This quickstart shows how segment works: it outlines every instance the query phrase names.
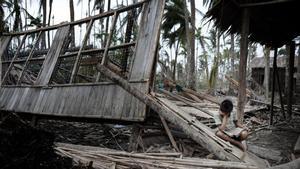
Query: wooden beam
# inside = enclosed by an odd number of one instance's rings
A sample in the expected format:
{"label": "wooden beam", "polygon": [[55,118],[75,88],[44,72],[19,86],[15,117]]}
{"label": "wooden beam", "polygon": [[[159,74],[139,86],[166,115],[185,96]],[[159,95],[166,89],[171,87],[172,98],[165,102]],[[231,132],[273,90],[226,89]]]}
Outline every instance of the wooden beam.
{"label": "wooden beam", "polygon": [[291,41],[290,48],[289,63],[288,67],[289,65],[288,84],[288,92],[287,107],[287,111],[288,117],[290,120],[292,116],[292,112],[293,96],[293,80],[294,68],[295,52],[295,42],[293,41]]}
{"label": "wooden beam", "polygon": [[23,44],[24,44],[25,40],[26,40],[27,34],[25,34],[22,39],[20,45],[18,47],[17,51],[15,53],[14,57],[13,57],[11,62],[10,63],[10,64],[5,73],[2,79],[2,83],[5,83],[5,81],[12,68],[15,61],[18,56],[19,53],[21,49]]}
{"label": "wooden beam", "polygon": [[[240,85],[239,84],[239,82],[238,82],[232,78],[228,77],[230,76],[225,75],[225,77],[232,85],[233,83],[233,87],[234,85],[235,89],[239,90],[238,89]],[[252,97],[250,96],[253,95],[255,96],[255,95],[252,91],[247,88],[246,89],[246,93],[248,97]]]}
{"label": "wooden beam", "polygon": [[276,76],[275,76],[276,74],[275,69],[277,66],[277,48],[275,48],[274,51],[273,67],[272,84],[272,90],[271,101],[271,105],[270,120],[270,125],[274,124],[273,123],[273,116],[274,112],[273,110],[274,104],[275,86]]}
{"label": "wooden beam", "polygon": [[[130,47],[135,45],[135,42],[129,42],[131,43],[126,43],[109,47],[109,50],[113,50],[118,49]],[[106,48],[102,48],[100,49],[94,49],[82,50],[82,55],[94,54],[98,54],[104,51],[105,49]],[[77,52],[71,52],[67,54],[60,55],[59,58],[66,58],[76,56],[78,54],[78,50]],[[46,58],[44,57],[36,57],[38,58],[32,58],[28,60],[30,61],[42,61]],[[21,63],[26,62],[26,59],[17,59],[19,60],[15,60],[14,63]],[[1,63],[6,64],[13,62],[11,61],[13,60],[7,60],[9,61],[4,61]],[[67,49],[66,51],[68,51]],[[36,52],[38,52],[37,50]]]}
{"label": "wooden beam", "polygon": [[86,44],[89,37],[90,32],[93,24],[95,20],[91,19],[88,25],[84,38],[82,42],[82,44],[77,54],[76,58],[72,72],[70,79],[70,82],[68,83],[74,83],[76,75],[78,71],[80,64],[79,66],[81,59],[81,53]]}
{"label": "wooden beam", "polygon": [[173,98],[181,101],[192,107],[193,107],[207,114],[208,114],[208,115],[213,117],[214,115],[214,114],[210,112],[195,105],[187,101],[186,100],[179,97],[178,97],[172,93],[162,89],[158,90],[165,94]]}
{"label": "wooden beam", "polygon": [[[117,20],[119,14],[116,11],[113,16],[112,24],[110,28],[110,31],[108,39],[106,42],[106,44],[102,59],[101,63],[102,65],[106,65],[109,58],[108,57],[109,45],[110,47],[112,37],[114,33],[115,29],[115,27]],[[100,72],[98,72],[96,80],[98,82],[100,78]]]}

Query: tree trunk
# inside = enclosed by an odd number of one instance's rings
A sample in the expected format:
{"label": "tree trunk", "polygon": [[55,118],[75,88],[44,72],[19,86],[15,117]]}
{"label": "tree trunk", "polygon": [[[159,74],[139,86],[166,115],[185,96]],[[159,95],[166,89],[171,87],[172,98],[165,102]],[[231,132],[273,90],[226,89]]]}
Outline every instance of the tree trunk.
{"label": "tree trunk", "polygon": [[[52,6],[53,0],[50,0],[49,3],[49,11],[48,18],[48,22],[47,26],[50,26],[51,18],[52,10]],[[47,34],[48,38],[48,45],[50,49],[50,32],[49,30]]]}
{"label": "tree trunk", "polygon": [[195,12],[195,0],[190,0],[191,8],[191,25],[192,25],[190,29],[191,33],[190,34],[191,41],[190,39],[191,45],[191,53],[190,68],[191,78],[189,82],[190,82],[189,87],[194,90],[196,89],[196,72],[195,55],[195,23],[196,19]]}
{"label": "tree trunk", "polygon": [[178,40],[175,51],[175,58],[173,68],[173,73],[172,71],[173,74],[172,75],[173,81],[176,81],[176,69],[178,54],[178,52],[180,41]]}
{"label": "tree trunk", "polygon": [[[69,0],[70,15],[70,22],[73,22],[74,20],[74,5],[73,0]],[[71,31],[71,47],[75,47],[75,34],[74,27],[72,27],[70,33]]]}
{"label": "tree trunk", "polygon": [[235,47],[234,42],[235,44],[234,35],[232,32],[231,36],[231,40],[230,38],[231,44],[230,51],[231,55],[230,59],[231,57],[231,72],[232,78],[235,78],[235,63],[234,65],[235,57]]}
{"label": "tree trunk", "polygon": [[[189,12],[188,12],[186,0],[184,0],[184,5],[185,13],[184,11],[185,17],[185,23],[186,41],[185,45],[187,52],[187,86],[192,89],[195,90],[196,86],[195,79],[195,65],[194,50],[193,50],[195,47],[191,45],[194,45],[195,43],[191,41],[194,40],[194,36],[192,39],[192,34],[190,33],[194,32],[193,28],[192,29],[193,31],[191,31],[189,24]],[[195,17],[191,19],[195,19]],[[194,0],[190,1],[192,2]],[[191,7],[192,9],[192,6]]]}
{"label": "tree trunk", "polygon": [[[108,30],[109,32],[109,17],[107,17],[106,20],[105,32],[104,43],[104,48],[106,44],[106,42],[109,34]],[[110,2],[112,1],[108,0],[108,4],[107,11],[111,10],[110,9]]]}
{"label": "tree trunk", "polygon": [[240,84],[238,92],[239,92],[238,97],[237,113],[237,117],[240,123],[242,123],[243,122],[244,110],[246,98],[246,75],[247,65],[248,45],[249,23],[249,9],[245,8],[244,8],[242,14],[243,12],[243,18],[241,35],[240,46],[240,54],[239,73],[239,84]]}
{"label": "tree trunk", "polygon": [[[43,0],[42,2],[43,14],[43,24],[42,22],[43,27],[45,27],[47,22],[47,0]],[[42,33],[41,42],[41,47],[42,49],[46,49],[46,34],[44,33]]]}
{"label": "tree trunk", "polygon": [[209,75],[208,62],[207,53],[204,42],[204,38],[201,36],[199,40],[200,42],[201,47],[203,50],[204,59],[205,63],[205,66],[206,78],[207,83],[209,79]]}
{"label": "tree trunk", "polygon": [[269,88],[270,76],[269,78],[270,74],[270,49],[269,47],[265,47],[264,50],[265,67],[264,74],[264,81],[265,93],[265,97],[267,101],[269,97]]}

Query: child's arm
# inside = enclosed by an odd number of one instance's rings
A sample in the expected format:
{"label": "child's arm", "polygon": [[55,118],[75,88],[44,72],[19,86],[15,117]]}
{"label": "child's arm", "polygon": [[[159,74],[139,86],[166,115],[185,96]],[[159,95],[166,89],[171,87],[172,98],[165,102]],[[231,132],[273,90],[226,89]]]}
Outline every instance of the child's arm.
{"label": "child's arm", "polygon": [[218,126],[219,130],[224,131],[225,130],[228,119],[228,117],[229,116],[225,115],[222,120],[222,122],[220,126],[219,127]]}

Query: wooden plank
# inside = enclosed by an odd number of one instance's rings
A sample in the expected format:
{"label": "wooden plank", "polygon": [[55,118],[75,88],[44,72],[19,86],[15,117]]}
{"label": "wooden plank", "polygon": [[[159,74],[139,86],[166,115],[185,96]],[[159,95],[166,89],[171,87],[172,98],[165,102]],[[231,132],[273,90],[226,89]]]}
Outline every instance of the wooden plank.
{"label": "wooden plank", "polygon": [[125,99],[129,99],[125,97],[126,95],[126,91],[119,87],[120,86],[115,86],[115,90],[120,94],[117,94],[121,97],[116,97],[114,103],[115,106],[113,108],[114,115],[112,116],[118,119],[121,119],[124,107],[125,106],[127,105],[124,105]]}
{"label": "wooden plank", "polygon": [[18,88],[14,88],[13,91],[13,93],[9,103],[8,102],[7,107],[10,109],[14,109],[15,105],[18,105],[19,100],[20,102],[21,97],[17,97],[23,94],[21,94],[22,90],[21,92]]}
{"label": "wooden plank", "polygon": [[124,103],[124,107],[121,115],[122,120],[124,117],[124,119],[129,117],[131,106],[127,106],[130,105],[131,105],[131,103],[134,98],[133,96],[132,98],[132,95],[126,91],[125,97],[128,99],[125,99]]}
{"label": "wooden plank", "polygon": [[[155,60],[156,51],[158,43],[160,32],[160,26],[163,13],[164,9],[165,0],[157,1],[151,1],[144,5],[144,10],[143,15],[141,19],[140,29],[134,55],[134,59],[129,77],[130,81],[133,80],[149,79],[151,74],[153,65]],[[143,70],[140,69],[143,68]]]}
{"label": "wooden plank", "polygon": [[194,116],[206,118],[208,119],[213,117],[212,116],[202,112],[202,111],[199,110],[193,107],[184,106],[180,107],[182,106],[179,106],[181,109],[190,114]]}
{"label": "wooden plank", "polygon": [[3,54],[4,54],[6,50],[8,45],[9,45],[10,42],[12,37],[10,36],[2,36],[0,40],[1,40],[0,47],[0,87],[2,84],[2,62]]}
{"label": "wooden plank", "polygon": [[[173,98],[174,99],[180,100],[181,101],[187,104],[188,105],[193,107],[212,117],[213,115],[215,115],[210,112],[204,109],[194,105],[191,103],[183,99],[172,93],[162,89],[160,89],[160,91],[169,96]],[[199,97],[198,99],[200,100]]]}
{"label": "wooden plank", "polygon": [[145,1],[141,1],[128,6],[122,7],[118,9],[108,11],[100,14],[85,18],[72,22],[67,22],[60,24],[46,27],[38,28],[40,29],[29,30],[21,32],[18,32],[4,33],[5,36],[14,35],[30,34],[35,33],[41,31],[47,31],[59,28],[59,27],[71,25],[79,25],[88,22],[92,19],[95,20],[110,16],[112,16],[116,10],[117,11],[120,12],[119,13],[127,11],[132,9],[137,8],[141,6],[145,3],[149,1],[150,0],[143,0]]}
{"label": "wooden plank", "polygon": [[37,98],[38,98],[34,108],[33,107],[33,112],[39,112],[39,106],[40,106],[45,93],[45,90],[41,90],[38,95]]}
{"label": "wooden plank", "polygon": [[[111,84],[110,85],[88,86],[79,86],[43,88],[37,87],[27,87],[9,88],[5,87],[0,89],[0,109],[3,110],[21,112],[25,112],[37,114],[61,116],[84,117],[102,118],[134,121],[141,121],[146,117],[137,111],[142,109],[139,109],[137,103],[131,113],[135,111],[138,112],[129,116],[124,116],[125,110],[129,110],[132,108],[131,103],[132,96],[122,89],[118,86]],[[128,104],[123,104],[127,100],[129,100]]]}
{"label": "wooden plank", "polygon": [[115,91],[113,87],[109,86],[110,87],[106,90],[106,94],[105,103],[103,105],[105,110],[104,111],[104,117],[106,117],[107,118],[112,116],[112,106],[114,101],[114,97],[116,97],[115,95]]}
{"label": "wooden plank", "polygon": [[47,54],[44,61],[39,74],[35,83],[35,85],[46,85],[49,83],[51,76],[53,72],[59,56],[61,53],[64,43],[68,37],[70,26],[66,26],[64,27],[60,27],[57,31],[54,38],[53,42],[50,49]]}

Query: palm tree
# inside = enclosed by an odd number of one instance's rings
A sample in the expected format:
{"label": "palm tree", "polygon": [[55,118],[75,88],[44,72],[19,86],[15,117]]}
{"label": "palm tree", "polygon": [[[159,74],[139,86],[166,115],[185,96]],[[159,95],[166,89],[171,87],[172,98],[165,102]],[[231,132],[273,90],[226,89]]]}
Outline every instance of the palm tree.
{"label": "palm tree", "polygon": [[[49,8],[48,21],[47,26],[50,26],[51,19],[52,9],[53,0],[50,0],[49,3]],[[48,38],[48,44],[50,48],[50,31],[48,31],[48,36],[47,34]]]}
{"label": "palm tree", "polygon": [[210,43],[210,49],[213,54],[214,52],[214,58],[213,63],[210,74],[208,83],[210,91],[214,89],[216,84],[216,79],[218,75],[218,69],[221,57],[220,52],[220,38],[219,31],[216,29],[211,29],[209,33],[209,35],[210,35],[208,39]]}
{"label": "palm tree", "polygon": [[[189,19],[189,12],[187,8],[187,5],[186,0],[183,0],[184,4],[184,12],[185,28],[186,40],[185,47],[187,51],[187,82],[188,88],[195,90],[196,86],[195,79],[195,56],[194,58],[195,42],[194,43],[195,36],[194,38],[195,33],[196,32],[192,31],[193,28],[190,28]],[[195,14],[195,4],[191,4],[191,8],[194,8],[191,10],[193,13],[193,17],[191,17],[192,27],[194,24],[192,23],[195,23]],[[193,2],[195,1],[191,1],[191,3]],[[191,32],[195,32],[193,33]]]}
{"label": "palm tree", "polygon": [[[39,11],[40,12],[42,8],[42,15],[43,17],[42,22],[42,26],[45,27],[47,22],[47,0],[40,0]],[[46,35],[44,32],[41,37],[41,48],[46,48]]]}
{"label": "palm tree", "polygon": [[[185,50],[184,54],[187,55],[187,53],[191,53],[190,45],[187,44],[190,42],[190,29],[188,28],[190,23],[189,14],[187,9],[185,0],[167,0],[165,7],[165,12],[163,18],[162,31],[163,29],[162,38],[169,44],[170,48],[174,45],[175,51],[175,61],[173,65],[173,79],[175,79],[175,75],[177,62],[177,59],[179,51],[179,47],[183,46],[183,51],[185,48]],[[194,62],[189,65],[195,66],[195,60],[193,60]],[[189,57],[192,54],[188,54]],[[189,77],[194,77],[193,75]],[[192,72],[195,72],[195,68],[194,71]]]}
{"label": "palm tree", "polygon": [[207,51],[206,46],[207,43],[205,39],[206,39],[206,37],[202,35],[201,31],[201,27],[197,28],[196,32],[195,37],[199,42],[201,46],[203,52],[200,56],[201,58],[201,62],[203,62],[202,66],[203,65],[204,66],[206,81],[208,81],[209,77],[208,59],[208,55]]}
{"label": "palm tree", "polygon": [[[188,87],[195,90],[196,88],[196,70],[195,65],[196,67],[195,60],[195,19],[196,21],[195,12],[195,0],[190,0],[191,8],[191,29],[189,26],[190,42],[190,58],[188,62],[190,67],[188,74],[189,75],[188,78]],[[187,10],[186,11],[187,13]],[[187,25],[187,22],[186,23]]]}

